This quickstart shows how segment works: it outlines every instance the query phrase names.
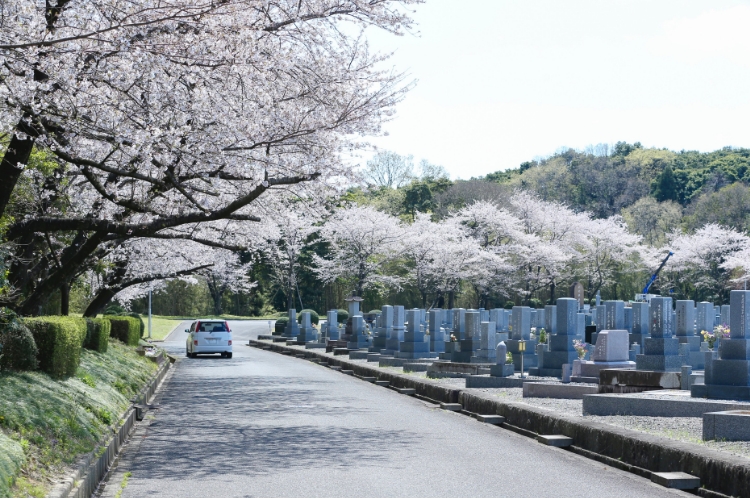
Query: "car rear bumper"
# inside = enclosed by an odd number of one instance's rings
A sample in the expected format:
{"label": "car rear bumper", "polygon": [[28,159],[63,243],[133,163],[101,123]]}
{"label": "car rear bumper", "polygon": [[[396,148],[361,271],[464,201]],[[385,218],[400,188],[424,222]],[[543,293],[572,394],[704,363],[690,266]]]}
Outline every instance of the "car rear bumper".
{"label": "car rear bumper", "polygon": [[214,353],[232,353],[232,347],[227,345],[221,346],[223,345],[213,345],[209,346],[192,346],[192,353],[198,353],[196,354],[207,353],[205,354]]}

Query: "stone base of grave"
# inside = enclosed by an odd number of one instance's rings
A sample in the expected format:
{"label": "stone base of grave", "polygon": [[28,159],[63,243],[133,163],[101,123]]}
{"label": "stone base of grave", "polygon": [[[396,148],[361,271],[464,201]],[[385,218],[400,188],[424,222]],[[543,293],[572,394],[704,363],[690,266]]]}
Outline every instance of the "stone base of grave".
{"label": "stone base of grave", "polygon": [[566,384],[554,383],[532,382],[527,382],[523,384],[523,398],[548,398],[571,399],[583,399],[583,395],[596,394],[598,389],[597,385],[585,384]]}
{"label": "stone base of grave", "polygon": [[368,358],[369,352],[366,350],[359,350],[355,351],[350,351],[349,354],[349,359],[352,360],[359,359],[359,360]]}
{"label": "stone base of grave", "polygon": [[643,354],[636,356],[636,370],[653,371],[679,372],[684,361],[679,354],[679,339],[674,338],[645,338],[643,348]]}
{"label": "stone base of grave", "polygon": [[491,369],[494,364],[482,364],[460,363],[441,361],[434,361],[427,371],[427,377],[441,377],[439,376],[432,376],[433,374],[438,375],[442,374],[453,375],[460,375],[458,377],[462,377],[466,375],[475,375],[484,374],[484,372],[480,372],[480,369],[484,371]]}
{"label": "stone base of grave", "polygon": [[385,356],[381,356],[378,360],[379,367],[403,367],[407,363],[424,363],[429,364],[434,361],[431,359],[416,359],[400,358]]}
{"label": "stone base of grave", "polygon": [[664,372],[633,370],[604,369],[599,372],[599,393],[632,393],[655,390],[671,389],[678,390],[681,388],[681,372]]}
{"label": "stone base of grave", "polygon": [[386,347],[387,337],[378,335],[372,338],[372,344],[369,348],[370,352],[375,353],[379,352]]}
{"label": "stone base of grave", "polygon": [[402,367],[404,372],[426,372],[431,364],[422,362],[408,362],[404,363]]}
{"label": "stone base of grave", "polygon": [[475,353],[470,359],[470,363],[496,363],[496,353],[495,349],[490,350],[484,349],[478,349]]}
{"label": "stone base of grave", "polygon": [[688,345],[688,350],[683,361],[692,367],[693,370],[699,370],[704,368],[705,360],[704,352],[701,351],[701,338],[697,336],[677,336],[678,341],[680,342],[680,346]]}
{"label": "stone base of grave", "polygon": [[289,338],[285,336],[273,336],[272,340],[274,343],[278,343],[285,342],[289,340]]}
{"label": "stone base of grave", "polygon": [[734,402],[692,398],[690,392],[683,390],[657,390],[626,394],[605,394],[587,395],[583,397],[583,415],[597,415],[601,416],[618,415],[644,416],[655,417],[692,417],[701,418],[704,413],[731,410],[750,410],[750,403]]}
{"label": "stone base of grave", "polygon": [[400,343],[399,351],[394,354],[395,358],[408,359],[417,359],[430,358],[434,356],[430,351],[429,344],[423,341],[413,342],[404,341]]}
{"label": "stone base of grave", "polygon": [[328,353],[332,352],[336,348],[346,348],[346,342],[342,340],[336,340],[330,339],[326,341],[326,352]]}
{"label": "stone base of grave", "polygon": [[352,336],[347,342],[347,347],[351,350],[356,350],[365,349],[369,347],[370,343],[366,337],[362,336],[360,337]]}
{"label": "stone base of grave", "polygon": [[431,338],[430,345],[430,350],[431,352],[436,354],[441,353],[445,351],[445,342],[441,340],[432,340]]}
{"label": "stone base of grave", "polygon": [[311,330],[307,331],[305,328],[301,328],[299,335],[297,335],[296,339],[299,344],[304,344],[310,342],[318,342],[318,334],[316,330]]}
{"label": "stone base of grave", "polygon": [[305,348],[308,349],[316,349],[320,348],[322,349],[326,348],[326,343],[315,342],[305,343]]}
{"label": "stone base of grave", "polygon": [[462,375],[466,380],[466,388],[521,388],[527,380],[516,377],[505,377],[486,375]]}
{"label": "stone base of grave", "polygon": [[515,369],[513,364],[495,364],[490,367],[490,376],[503,377],[507,377],[515,375]]}
{"label": "stone base of grave", "polygon": [[744,441],[750,441],[750,411],[744,410],[739,411],[725,411],[706,413],[703,416],[703,440]]}
{"label": "stone base of grave", "polygon": [[567,364],[573,364],[573,361],[578,359],[578,354],[572,347],[572,340],[579,338],[575,336],[556,336],[554,335],[550,337],[550,351],[544,351],[542,355],[540,365],[528,370],[529,375],[555,377],[562,378],[562,365]]}
{"label": "stone base of grave", "polygon": [[[691,396],[697,399],[732,400],[750,401],[750,386],[713,385],[697,384],[693,384],[690,390]],[[746,409],[750,411],[750,406]]]}
{"label": "stone base of grave", "polygon": [[382,356],[382,354],[378,353],[368,353],[367,357],[367,361],[370,362],[379,362],[379,360]]}
{"label": "stone base of grave", "polygon": [[628,361],[612,362],[590,361],[581,361],[581,371],[580,375],[584,377],[591,377],[596,379],[595,383],[599,383],[600,373],[601,371],[606,369],[627,370],[635,370],[635,362]]}

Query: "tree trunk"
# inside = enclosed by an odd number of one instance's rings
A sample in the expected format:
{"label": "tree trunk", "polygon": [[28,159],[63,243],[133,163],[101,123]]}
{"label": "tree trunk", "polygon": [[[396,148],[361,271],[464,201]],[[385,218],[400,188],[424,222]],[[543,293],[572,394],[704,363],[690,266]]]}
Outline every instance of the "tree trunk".
{"label": "tree trunk", "polygon": [[111,301],[114,297],[117,291],[110,289],[102,289],[87,307],[83,315],[85,317],[95,317],[104,310],[104,309]]}
{"label": "tree trunk", "polygon": [[454,307],[455,293],[454,291],[450,291],[448,297],[448,307],[449,309],[453,309]]}
{"label": "tree trunk", "polygon": [[555,303],[555,297],[556,285],[554,281],[550,283],[550,305],[554,305]]}
{"label": "tree trunk", "polygon": [[69,316],[69,306],[70,290],[70,286],[68,282],[63,282],[60,286],[61,303],[61,307],[60,314],[63,316]]}
{"label": "tree trunk", "polygon": [[30,155],[33,149],[35,139],[39,134],[26,121],[27,116],[23,116],[16,127],[17,132],[20,132],[27,137],[21,139],[16,132],[13,135],[0,164],[0,216],[3,215],[17,182],[23,171],[23,166],[19,169],[18,165],[27,165]]}
{"label": "tree trunk", "polygon": [[221,316],[223,311],[222,302],[224,291],[223,286],[217,285],[215,281],[209,276],[206,280],[213,302],[213,310],[215,317]]}

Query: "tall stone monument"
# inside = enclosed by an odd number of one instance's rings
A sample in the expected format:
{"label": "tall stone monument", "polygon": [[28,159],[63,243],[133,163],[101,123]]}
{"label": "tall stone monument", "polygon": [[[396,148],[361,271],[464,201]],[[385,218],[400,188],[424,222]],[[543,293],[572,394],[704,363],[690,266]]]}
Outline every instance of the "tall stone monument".
{"label": "tall stone monument", "polygon": [[398,358],[413,359],[430,358],[429,342],[425,342],[425,334],[421,320],[421,311],[418,309],[411,309],[406,312],[406,317],[407,327],[404,333],[404,339],[400,344],[399,352],[394,355]]}
{"label": "tall stone monument", "polygon": [[544,352],[542,359],[542,365],[535,369],[528,370],[530,375],[562,377],[562,364],[571,364],[579,357],[573,345],[573,339],[583,340],[584,335],[585,321],[578,312],[578,301],[573,298],[558,298],[556,308],[556,328],[557,333],[550,336],[550,351]]}
{"label": "tall stone monument", "polygon": [[676,336],[681,345],[686,349],[684,362],[695,370],[704,368],[704,353],[700,351],[701,338],[696,334],[695,319],[695,306],[693,300],[676,300]]}
{"label": "tall stone monument", "polygon": [[[507,350],[512,354],[514,366],[516,370],[520,371],[521,367],[521,359],[523,355],[523,366],[525,370],[530,368],[537,367],[538,358],[535,352],[537,343],[536,340],[530,340],[531,319],[530,314],[531,308],[524,306],[516,306],[512,308],[511,319],[511,339],[506,342]],[[525,341],[525,350],[521,354],[520,345],[521,340]]]}
{"label": "tall stone monument", "polygon": [[649,303],[645,302],[637,302],[632,304],[633,320],[632,330],[629,338],[630,344],[636,343],[641,346],[643,346],[645,338],[650,337],[649,327],[650,323],[649,307]]}
{"label": "tall stone monument", "polygon": [[[730,338],[725,338],[719,342],[718,358],[705,365],[704,384],[693,384],[691,388],[691,396],[714,399],[750,400],[750,291],[738,290],[731,290],[730,295],[731,314],[730,319]],[[706,359],[710,357],[712,353],[706,353]]]}
{"label": "tall stone monument", "polygon": [[652,297],[650,305],[650,329],[651,337],[644,340],[644,353],[636,356],[636,370],[674,372],[681,372],[682,359],[679,355],[679,340],[672,335],[672,299],[668,297]]}
{"label": "tall stone monument", "polygon": [[296,309],[288,309],[288,321],[285,327],[284,336],[291,338],[296,338],[299,334],[299,325],[297,319]]}
{"label": "tall stone monument", "polygon": [[444,318],[446,314],[446,311],[438,308],[434,309],[431,309],[429,313],[429,333],[430,351],[433,353],[441,353],[445,351],[445,323]]}

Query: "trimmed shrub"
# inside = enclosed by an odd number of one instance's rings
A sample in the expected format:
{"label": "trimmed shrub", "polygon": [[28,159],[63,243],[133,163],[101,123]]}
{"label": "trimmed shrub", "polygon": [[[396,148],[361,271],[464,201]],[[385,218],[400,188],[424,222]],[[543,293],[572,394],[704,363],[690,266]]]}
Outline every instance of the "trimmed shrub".
{"label": "trimmed shrub", "polygon": [[23,323],[28,327],[32,334],[38,348],[38,354],[39,368],[57,379],[75,375],[80,362],[80,352],[87,334],[87,325],[85,320],[80,318],[57,316],[26,318]]}
{"label": "trimmed shrub", "polygon": [[312,324],[319,324],[319,316],[317,312],[311,309],[302,309],[297,315],[297,321],[299,322],[301,321],[302,313],[304,312],[308,312],[310,313],[311,321]]}
{"label": "trimmed shrub", "polygon": [[24,325],[16,321],[5,324],[0,324],[0,370],[10,369],[19,371],[26,370],[35,370],[38,365],[37,357],[38,355],[38,348],[30,330]]}
{"label": "trimmed shrub", "polygon": [[122,315],[126,313],[126,309],[117,303],[110,303],[104,310],[104,315]]}
{"label": "trimmed shrub", "polygon": [[382,310],[380,309],[374,309],[370,311],[369,310],[368,314],[376,315],[378,314],[382,314]]}
{"label": "trimmed shrub", "polygon": [[504,304],[504,309],[508,309],[508,310],[512,309],[515,305],[516,304],[512,301],[506,301],[505,306]]}
{"label": "trimmed shrub", "polygon": [[337,312],[337,319],[339,323],[343,323],[347,321],[349,317],[349,314],[347,310],[342,309],[338,309]]}
{"label": "trimmed shrub", "polygon": [[276,320],[274,328],[274,332],[279,333],[283,333],[288,322],[288,317],[281,317]]}
{"label": "trimmed shrub", "polygon": [[102,353],[106,353],[111,332],[111,323],[109,319],[92,319],[86,319],[87,325],[87,335],[83,346],[87,349],[96,351]]}
{"label": "trimmed shrub", "polygon": [[140,325],[140,337],[144,337],[146,328],[146,325],[141,315],[137,313],[133,312],[129,312],[131,313],[121,314],[123,315],[134,318],[138,320]]}
{"label": "trimmed shrub", "polygon": [[104,318],[109,320],[111,324],[111,329],[110,336],[130,346],[137,346],[141,337],[141,329],[142,321],[133,317],[125,316],[109,316]]}

